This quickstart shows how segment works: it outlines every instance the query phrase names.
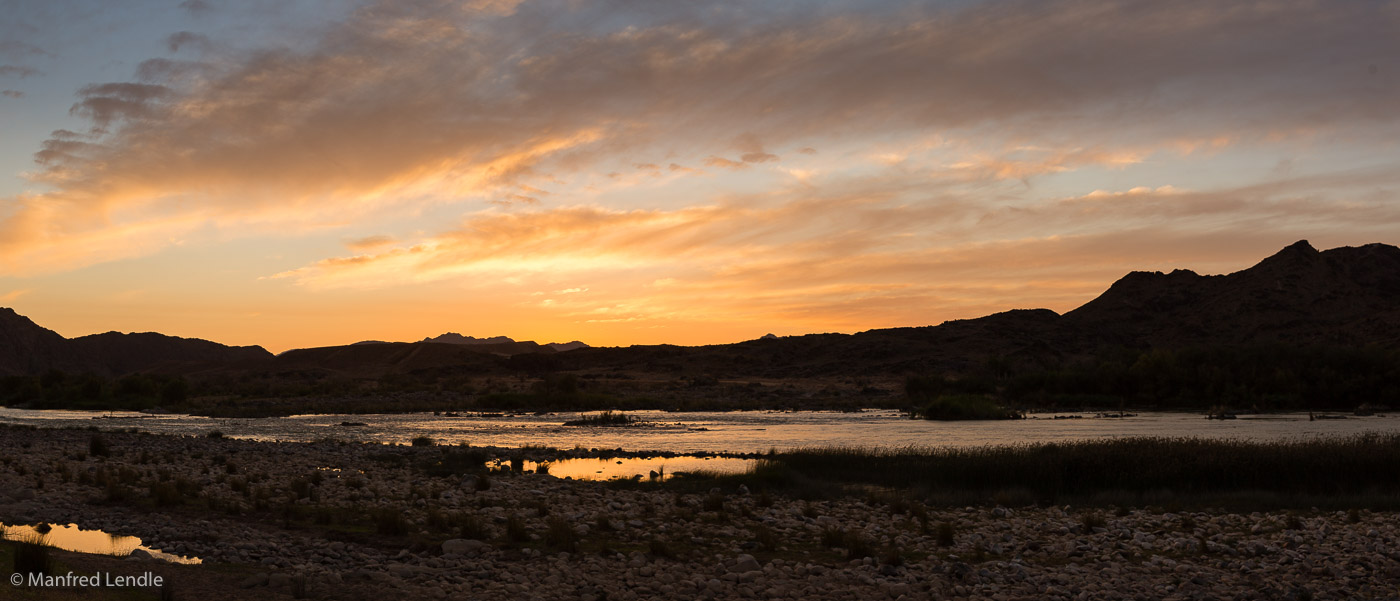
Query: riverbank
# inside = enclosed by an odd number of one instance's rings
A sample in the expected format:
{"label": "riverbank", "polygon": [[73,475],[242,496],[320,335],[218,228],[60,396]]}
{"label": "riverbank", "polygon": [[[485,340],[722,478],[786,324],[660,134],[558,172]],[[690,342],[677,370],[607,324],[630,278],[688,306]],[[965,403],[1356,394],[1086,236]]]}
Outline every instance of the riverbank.
{"label": "riverbank", "polygon": [[[913,490],[869,489],[807,498],[761,480],[680,480],[664,485],[581,482],[532,473],[484,471],[484,464],[511,456],[548,459],[553,451],[335,443],[266,443],[220,438],[0,427],[0,519],[8,523],[68,523],[141,537],[147,546],[204,560],[186,568],[239,575],[222,581],[234,598],[380,598],[390,594],[414,598],[539,599],[1014,599],[1381,598],[1394,595],[1393,582],[1400,577],[1400,526],[1394,512],[1367,509],[1240,512],[1162,507],[999,506],[989,497],[974,505],[944,505]],[[143,562],[127,559],[117,569],[140,573]],[[197,592],[175,590],[176,598],[205,598]]]}

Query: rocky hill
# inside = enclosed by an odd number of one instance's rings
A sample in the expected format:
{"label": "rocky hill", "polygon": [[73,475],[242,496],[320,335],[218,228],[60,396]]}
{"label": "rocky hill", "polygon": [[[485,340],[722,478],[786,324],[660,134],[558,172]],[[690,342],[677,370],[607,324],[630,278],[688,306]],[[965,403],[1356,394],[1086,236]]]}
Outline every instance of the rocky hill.
{"label": "rocky hill", "polygon": [[1062,327],[1094,337],[1096,342],[1132,346],[1173,347],[1227,343],[1286,343],[1400,347],[1400,249],[1381,243],[1319,251],[1301,240],[1248,269],[1228,275],[1203,276],[1187,270],[1129,273],[1097,298],[1064,315]]}
{"label": "rocky hill", "polygon": [[31,321],[8,308],[0,308],[0,375],[36,375],[52,370],[75,374],[90,374],[108,377],[149,370],[188,371],[211,367],[252,366],[272,359],[272,355],[259,346],[232,347],[200,339],[181,338],[155,333],[125,333],[111,332],[68,339]]}
{"label": "rocky hill", "polygon": [[1119,349],[1183,348],[1271,344],[1400,349],[1400,249],[1384,243],[1319,251],[1302,240],[1247,269],[1227,275],[1200,275],[1190,271],[1129,273],[1088,303],[1061,316],[1047,309],[1015,310],[975,319],[950,321],[934,326],[881,329],[858,333],[770,337],[731,344],[688,347],[665,345],[593,349],[579,342],[540,344],[500,337],[482,339],[450,333],[415,343],[369,343],[289,351],[275,358],[259,347],[229,347],[210,342],[150,334],[103,334],[68,340],[7,309],[0,310],[0,374],[36,374],[50,369],[111,375],[147,370],[181,374],[212,367],[228,372],[252,371],[274,379],[278,373],[314,372],[369,376],[434,372],[537,374],[558,371],[654,374],[663,379],[699,375],[721,378],[803,378],[962,372],[994,360],[1049,367]]}

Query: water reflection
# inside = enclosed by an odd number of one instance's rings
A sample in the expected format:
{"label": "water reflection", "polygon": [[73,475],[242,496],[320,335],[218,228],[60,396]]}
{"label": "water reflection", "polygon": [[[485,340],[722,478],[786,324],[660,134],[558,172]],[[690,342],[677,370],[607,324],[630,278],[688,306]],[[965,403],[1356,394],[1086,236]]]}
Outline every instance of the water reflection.
{"label": "water reflection", "polygon": [[532,461],[524,461],[521,468],[526,471],[546,472],[550,475],[560,478],[570,478],[578,480],[604,480],[640,478],[646,480],[667,480],[682,473],[705,472],[720,474],[733,474],[745,472],[757,460],[725,457],[694,457],[685,456],[665,458],[579,458],[537,463]]}
{"label": "water reflection", "polygon": [[142,546],[142,541],[139,537],[110,534],[101,530],[84,530],[74,524],[64,525],[53,524],[23,525],[9,525],[0,523],[0,533],[5,540],[34,542],[51,547],[74,552],[124,557],[139,549],[144,551],[156,558],[171,563],[196,564],[202,563],[200,559],[179,556]]}

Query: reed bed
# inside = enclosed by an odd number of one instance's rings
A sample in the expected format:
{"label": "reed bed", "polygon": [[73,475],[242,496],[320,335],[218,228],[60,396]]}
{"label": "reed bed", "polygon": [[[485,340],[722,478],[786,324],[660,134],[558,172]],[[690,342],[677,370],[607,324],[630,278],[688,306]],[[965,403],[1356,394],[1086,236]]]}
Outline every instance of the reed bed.
{"label": "reed bed", "polygon": [[969,496],[987,498],[1013,490],[1016,498],[1032,502],[1095,499],[1161,499],[1179,495],[1186,498],[1249,501],[1283,506],[1339,499],[1363,499],[1367,505],[1400,506],[1400,434],[1369,434],[1358,436],[1263,442],[1148,437],[968,448],[907,448],[903,449],[813,448],[770,454],[746,474],[735,477],[761,489],[815,489],[826,483],[918,490],[929,495],[965,499]]}

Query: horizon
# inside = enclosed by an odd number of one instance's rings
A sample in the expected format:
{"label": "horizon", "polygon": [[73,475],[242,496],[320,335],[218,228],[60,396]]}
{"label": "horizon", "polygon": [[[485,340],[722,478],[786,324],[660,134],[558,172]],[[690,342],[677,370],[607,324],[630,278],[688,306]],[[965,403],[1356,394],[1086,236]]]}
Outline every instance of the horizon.
{"label": "horizon", "polygon": [[278,352],[371,340],[414,341],[448,332],[597,346],[726,344],[761,337],[930,325],[1017,309],[1046,308],[1062,314],[1089,301],[1130,271],[1235,273],[1303,238],[1319,249],[1394,242],[1400,182],[1400,40],[1388,33],[1397,13],[1386,3],[1190,7],[1093,0],[993,3],[874,2],[658,3],[619,11],[610,1],[405,2],[130,3],[116,9],[79,2],[18,5],[0,31],[0,303],[67,338],[110,331],[153,332]]}
{"label": "horizon", "polygon": [[[634,346],[675,345],[675,343],[666,342],[639,344],[601,345],[579,340],[550,340],[546,342],[528,338],[517,338],[508,334],[490,333],[479,336],[474,333],[465,334],[448,330],[418,339],[392,340],[365,339],[339,344],[292,347],[274,350],[263,345],[227,345],[232,346],[257,346],[275,355],[280,355],[288,351],[372,343],[393,344],[407,344],[431,342],[437,337],[456,336],[475,339],[483,342],[488,339],[502,337],[514,342],[535,342],[541,347],[582,342],[586,347],[599,348],[620,348]],[[1378,245],[1394,247],[1395,245],[1377,242],[1320,249],[1304,239],[1295,242],[1266,257],[1262,257],[1245,268],[1219,274],[1201,273],[1191,269],[1179,268],[1202,276],[1231,275],[1247,269],[1295,247],[1304,246],[1319,254],[1342,248],[1354,248]],[[780,338],[835,334],[848,335],[888,328],[870,328],[872,329],[852,332],[810,332],[776,335],[771,332],[745,339],[676,346],[698,346],[734,344],[761,339],[768,336],[776,336]],[[1060,316],[1098,298],[1097,295],[1067,310],[1056,310],[1043,307],[1022,307],[1009,309],[1005,311],[1029,310],[1034,311],[1050,310]],[[951,319],[935,324],[909,324],[893,326],[889,328],[914,327],[934,327],[952,321],[985,317],[996,314],[990,313],[973,317]],[[128,334],[151,333],[171,335],[165,332],[149,331],[137,331],[121,332],[114,329],[73,336],[63,336],[69,339],[93,334],[114,333]],[[1128,273],[1151,273],[1164,274],[1161,270],[1134,270]],[[30,318],[9,307],[0,306],[0,310],[9,310],[25,318]],[[184,335],[182,338],[199,338]],[[221,341],[205,339],[217,343]]]}

